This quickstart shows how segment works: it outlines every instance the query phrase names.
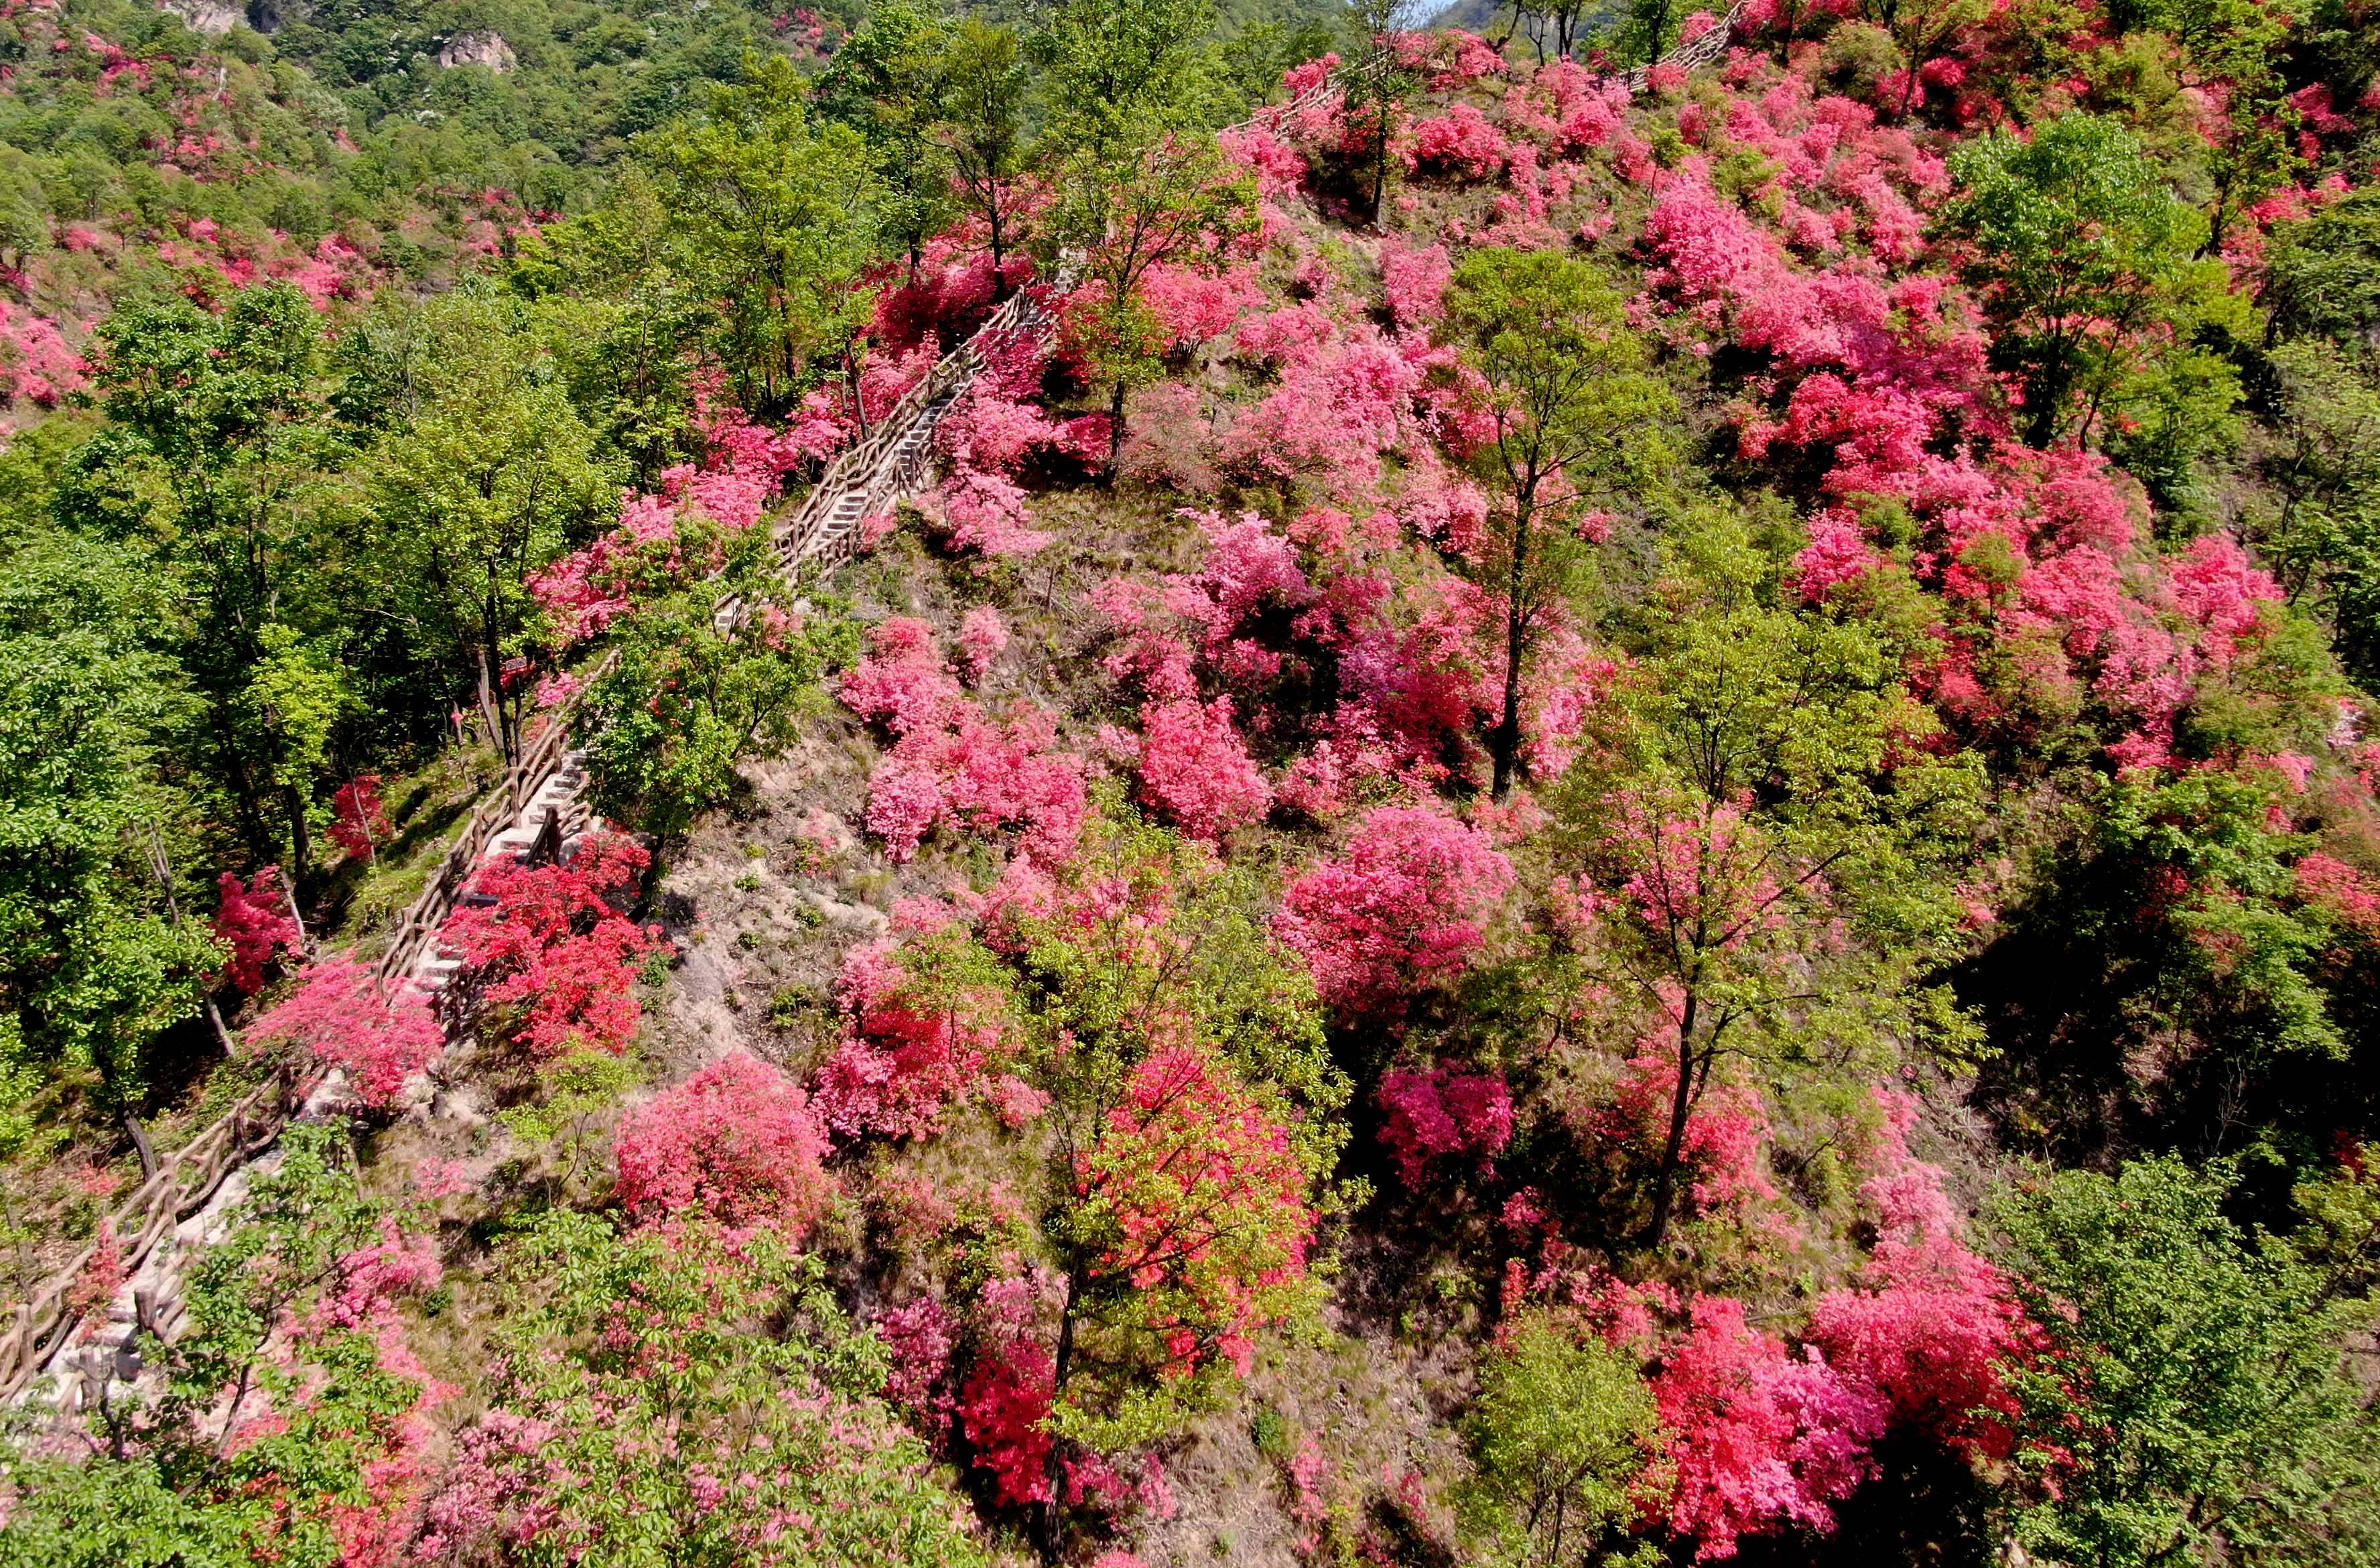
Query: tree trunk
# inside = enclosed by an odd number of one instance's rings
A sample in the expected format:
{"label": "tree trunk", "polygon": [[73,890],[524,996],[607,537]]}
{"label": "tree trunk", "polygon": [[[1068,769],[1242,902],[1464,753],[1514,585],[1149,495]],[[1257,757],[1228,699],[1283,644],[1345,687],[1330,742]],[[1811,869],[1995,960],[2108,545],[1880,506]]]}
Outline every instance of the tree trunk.
{"label": "tree trunk", "polygon": [[[1062,1475],[1059,1446],[1053,1440],[1045,1465],[1045,1483],[1050,1493],[1040,1506],[1037,1545],[1044,1563],[1055,1564],[1061,1558],[1063,1544],[1061,1528]],[[1075,1349],[1075,1307],[1084,1277],[1079,1264],[1069,1271],[1053,1365],[1052,1392],[1052,1413],[1062,1396],[1071,1367]]]}
{"label": "tree trunk", "polygon": [[310,838],[307,805],[303,793],[295,783],[283,784],[284,808],[289,819],[291,842],[291,867],[290,886],[293,891],[310,876],[311,868]]}
{"label": "tree trunk", "polygon": [[134,1112],[127,1109],[120,1113],[121,1125],[133,1143],[141,1163],[144,1183],[156,1175],[160,1167],[160,1161],[152,1141]]}
{"label": "tree trunk", "polygon": [[1003,250],[1003,228],[997,191],[986,209],[990,232],[990,244],[992,265],[992,294],[995,306],[1004,301],[1008,292],[1002,269]]}
{"label": "tree trunk", "polygon": [[1524,588],[1531,519],[1529,504],[1524,502],[1516,518],[1508,584],[1506,665],[1500,715],[1489,737],[1493,766],[1491,797],[1500,802],[1507,798],[1512,784],[1521,736],[1520,715],[1520,688],[1525,631]]}
{"label": "tree trunk", "polygon": [[1114,384],[1111,405],[1111,424],[1106,479],[1107,483],[1111,489],[1115,481],[1124,433],[1124,416],[1127,388],[1126,382],[1120,378]]}
{"label": "tree trunk", "polygon": [[1682,1145],[1692,1109],[1694,1058],[1693,1036],[1698,1007],[1698,997],[1690,990],[1684,998],[1678,1039],[1678,1068],[1670,1124],[1659,1165],[1655,1179],[1653,1209],[1644,1243],[1647,1248],[1658,1248],[1664,1241],[1673,1209],[1677,1174],[1682,1161]]}

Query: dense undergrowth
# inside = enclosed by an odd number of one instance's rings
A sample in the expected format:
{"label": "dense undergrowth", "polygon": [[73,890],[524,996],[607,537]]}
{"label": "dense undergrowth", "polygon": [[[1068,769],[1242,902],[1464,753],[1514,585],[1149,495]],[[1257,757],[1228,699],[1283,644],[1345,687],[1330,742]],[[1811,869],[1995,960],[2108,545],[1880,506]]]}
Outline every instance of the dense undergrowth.
{"label": "dense undergrowth", "polygon": [[[2367,720],[2380,446],[2374,18],[2356,5],[1748,6],[1718,65],[1630,91],[1609,70],[1718,24],[1643,5],[1577,60],[1531,45],[1593,18],[1521,15],[1506,39],[1391,30],[1084,0],[1008,23],[891,4],[855,18],[334,15],[200,48],[164,19],[19,7],[0,179],[22,179],[12,281],[0,930],[18,1290],[79,1245],[139,1164],[285,1055],[344,1069],[353,1121],[297,1130],[188,1279],[189,1328],[61,1430],[26,1427],[10,1469],[0,1562],[1055,1562],[2364,1563],[2380,1547],[2366,1368],[2380,1209],[2366,1170],[2380,865]],[[478,783],[571,700],[603,825],[561,863],[489,868],[447,931],[462,977],[438,1002],[372,979],[369,957]],[[1014,289],[1038,290],[1056,332],[1002,342],[934,432],[941,477],[821,580],[775,575],[767,524]],[[427,48],[468,28],[504,31],[520,70],[436,72]],[[79,1299],[103,1308],[123,1282],[103,1232]],[[71,117],[114,164],[30,149]]]}

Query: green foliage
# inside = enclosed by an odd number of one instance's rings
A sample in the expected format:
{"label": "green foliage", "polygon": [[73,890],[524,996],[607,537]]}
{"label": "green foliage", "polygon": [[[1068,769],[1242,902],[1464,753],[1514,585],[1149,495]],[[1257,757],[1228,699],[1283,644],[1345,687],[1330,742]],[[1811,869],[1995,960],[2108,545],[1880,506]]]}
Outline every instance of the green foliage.
{"label": "green foliage", "polygon": [[378,408],[385,428],[360,476],[371,509],[365,557],[384,572],[414,632],[413,651],[460,675],[498,726],[508,753],[517,748],[525,692],[503,676],[504,660],[528,652],[529,575],[585,541],[613,517],[623,475],[573,406],[552,353],[520,302],[476,287],[453,293],[391,323],[351,360],[356,372],[392,395]]}
{"label": "green foliage", "polygon": [[[650,544],[625,570],[638,607],[614,626],[615,664],[589,691],[581,718],[595,806],[614,818],[664,835],[684,832],[700,811],[725,799],[735,785],[738,762],[789,742],[827,671],[848,663],[857,652],[857,627],[830,605],[805,604],[779,574],[765,528],[732,532],[692,518],[671,539]],[[733,626],[720,625],[720,607],[733,594],[742,608]],[[716,576],[690,569],[704,561],[720,564]]]}
{"label": "green foliage", "polygon": [[6,1018],[7,1103],[20,1115],[36,1088],[23,1075],[37,1061],[54,1083],[88,1085],[110,1118],[138,1106],[146,1089],[139,1054],[156,1031],[197,1010],[201,981],[223,959],[204,930],[169,919],[141,853],[148,836],[177,810],[156,781],[153,759],[156,735],[177,716],[173,670],[143,646],[159,607],[154,595],[115,553],[95,542],[46,533],[18,540],[0,580],[0,1015]]}
{"label": "green foliage", "polygon": [[100,327],[107,430],[75,452],[57,503],[61,516],[77,529],[124,546],[170,584],[172,628],[167,640],[205,705],[212,743],[198,752],[257,858],[286,858],[300,878],[310,862],[309,774],[320,766],[338,701],[334,655],[310,642],[300,602],[330,524],[323,471],[340,459],[320,380],[320,323],[301,292],[283,284],[242,291],[217,318],[184,302],[128,307]]}
{"label": "green foliage", "polygon": [[768,1228],[730,1236],[699,1222],[622,1234],[602,1218],[557,1210],[504,1244],[501,1257],[504,1306],[493,1407],[542,1424],[534,1444],[492,1450],[495,1476],[518,1501],[545,1510],[550,1525],[517,1548],[522,1563],[620,1568],[647,1564],[973,1564],[986,1560],[957,1499],[929,1468],[923,1448],[876,1400],[887,1366],[874,1339],[853,1329],[827,1288],[820,1260],[794,1253]]}
{"label": "green foliage", "polygon": [[2186,334],[2233,307],[2220,261],[2194,259],[2208,235],[2207,220],[2171,193],[2165,175],[2131,130],[2112,118],[2072,113],[2039,128],[2029,140],[2000,132],[1965,143],[1951,158],[1958,193],[1941,214],[1942,232],[1966,246],[1965,274],[1980,293],[1996,333],[1994,352],[2023,379],[2025,439],[2040,447],[2078,426],[2086,436],[2160,333]]}
{"label": "green foliage", "polygon": [[2021,1404],[2019,1469],[2033,1484],[2010,1508],[2015,1538],[2049,1561],[2116,1567],[2181,1561],[2274,1563],[2307,1561],[2368,1562],[2380,1543],[2370,1532],[2373,1428],[2342,1363],[2341,1338],[2365,1316],[2331,1299],[2322,1272],[2269,1238],[2246,1234],[2223,1213],[2233,1173],[2222,1164],[2196,1171],[2171,1158],[2131,1162],[2112,1177],[2078,1170],[2051,1176],[2003,1200],[1994,1214],[2041,1344],[2035,1355],[2010,1369],[2008,1383]]}
{"label": "green foliage", "polygon": [[860,283],[876,254],[886,194],[877,161],[860,132],[816,114],[807,87],[787,61],[769,57],[749,62],[745,83],[714,88],[702,115],[674,122],[639,144],[654,173],[670,229],[673,265],[703,298],[719,301],[714,343],[734,376],[740,403],[756,414],[782,414],[808,388],[813,361],[824,357],[848,359],[853,337],[869,317],[874,291]]}
{"label": "green foliage", "polygon": [[1540,1568],[1572,1568],[1659,1561],[1655,1547],[1627,1540],[1644,1499],[1658,1489],[1645,1479],[1664,1444],[1654,1397],[1638,1371],[1635,1355],[1537,1310],[1512,1322],[1482,1365],[1480,1395],[1468,1421],[1475,1468],[1458,1491],[1458,1513],[1481,1562]]}

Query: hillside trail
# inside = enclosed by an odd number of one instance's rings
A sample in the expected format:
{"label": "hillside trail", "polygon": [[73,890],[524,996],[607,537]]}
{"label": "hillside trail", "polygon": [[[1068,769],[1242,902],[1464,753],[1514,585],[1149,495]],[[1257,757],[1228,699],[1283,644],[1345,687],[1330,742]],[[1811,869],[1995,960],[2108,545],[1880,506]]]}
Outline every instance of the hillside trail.
{"label": "hillside trail", "polygon": [[[69,1418],[144,1371],[134,1346],[144,1331],[170,1343],[187,1317],[181,1289],[188,1259],[222,1236],[253,1178],[279,1159],[279,1132],[292,1121],[344,1115],[349,1101],[342,1070],[310,1073],[286,1065],[179,1150],[103,1222],[99,1238],[30,1295],[0,1334],[0,1404],[42,1401]],[[778,570],[790,583],[844,565],[866,548],[868,523],[934,484],[934,435],[943,417],[975,383],[996,351],[1021,337],[1045,339],[1058,324],[1052,300],[1065,290],[1073,269],[1064,267],[1050,284],[1020,289],[933,367],[860,442],[836,455],[807,494],[771,526]],[[463,831],[400,919],[375,971],[382,983],[441,997],[463,966],[442,934],[480,869],[510,856],[538,862],[566,857],[595,821],[585,799],[585,753],[568,745],[579,696],[613,665],[607,654],[568,699],[549,710],[519,757],[471,812]],[[1622,78],[1633,93],[1645,91],[1656,67],[1703,68],[1722,57],[1747,3],[1735,0],[1716,27]],[[1378,65],[1376,52],[1281,103],[1267,105],[1223,132],[1273,124],[1342,94],[1347,81]],[[123,1282],[104,1305],[79,1312],[71,1297],[109,1237],[119,1249]],[[716,611],[722,630],[741,622],[744,606],[729,594]],[[436,1100],[421,1083],[408,1115],[430,1115]],[[457,1009],[444,1008],[450,1039],[463,1027]]]}

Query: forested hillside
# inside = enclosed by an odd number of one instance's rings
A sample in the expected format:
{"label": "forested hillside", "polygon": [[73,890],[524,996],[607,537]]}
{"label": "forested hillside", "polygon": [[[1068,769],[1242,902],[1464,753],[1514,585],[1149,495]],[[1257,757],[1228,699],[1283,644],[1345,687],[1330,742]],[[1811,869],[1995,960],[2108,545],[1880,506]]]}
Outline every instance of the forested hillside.
{"label": "forested hillside", "polygon": [[0,17],[0,1564],[1519,1564],[2364,1565],[2379,1562],[2380,735],[2380,13],[2364,0],[1840,0],[1464,13],[1458,31],[1377,5],[1054,0],[787,10],[714,3],[6,0]]}

